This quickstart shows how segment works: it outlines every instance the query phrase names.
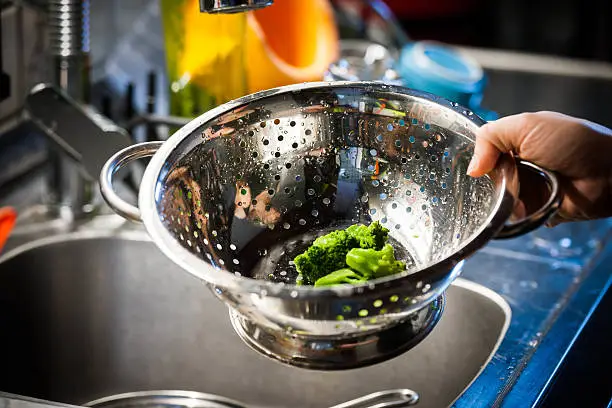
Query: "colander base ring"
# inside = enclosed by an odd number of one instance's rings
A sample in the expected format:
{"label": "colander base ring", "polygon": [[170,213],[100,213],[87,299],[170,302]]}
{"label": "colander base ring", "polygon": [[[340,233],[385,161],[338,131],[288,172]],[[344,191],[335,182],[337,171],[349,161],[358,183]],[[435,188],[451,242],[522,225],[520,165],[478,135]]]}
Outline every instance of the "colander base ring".
{"label": "colander base ring", "polygon": [[290,334],[283,330],[276,330],[259,325],[230,308],[230,318],[233,328],[241,339],[252,349],[270,358],[285,364],[306,369],[331,371],[352,369],[376,364],[393,358],[411,349],[421,342],[433,329],[439,321],[443,313],[446,295],[442,295],[398,324],[377,332],[357,332],[351,335],[327,337]]}

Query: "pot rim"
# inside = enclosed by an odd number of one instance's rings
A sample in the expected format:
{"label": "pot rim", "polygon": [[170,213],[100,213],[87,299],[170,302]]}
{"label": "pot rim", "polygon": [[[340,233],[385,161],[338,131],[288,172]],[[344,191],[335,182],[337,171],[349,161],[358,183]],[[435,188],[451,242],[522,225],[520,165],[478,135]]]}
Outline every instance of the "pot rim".
{"label": "pot rim", "polygon": [[458,263],[488,243],[501,229],[511,215],[517,195],[517,174],[515,158],[508,154],[502,155],[494,171],[500,175],[495,179],[497,195],[491,213],[478,229],[453,253],[440,260],[424,265],[417,270],[372,280],[360,285],[344,285],[322,288],[274,283],[235,275],[227,271],[220,271],[183,247],[166,229],[162,223],[156,208],[156,197],[160,192],[161,185],[157,181],[168,158],[179,144],[189,137],[203,125],[221,115],[235,109],[266,98],[305,90],[324,89],[356,88],[424,99],[465,118],[474,130],[487,123],[468,109],[442,97],[408,88],[371,81],[335,81],[333,82],[309,82],[285,86],[262,91],[239,98],[218,106],[198,116],[169,137],[152,157],[144,173],[138,199],[142,220],[147,231],[160,250],[178,265],[193,275],[213,286],[219,295],[224,290],[236,290],[252,293],[264,293],[268,296],[286,298],[309,298],[344,297],[354,293],[370,292],[377,289],[400,287],[421,281],[427,283],[432,274],[438,275],[442,271],[449,274]]}

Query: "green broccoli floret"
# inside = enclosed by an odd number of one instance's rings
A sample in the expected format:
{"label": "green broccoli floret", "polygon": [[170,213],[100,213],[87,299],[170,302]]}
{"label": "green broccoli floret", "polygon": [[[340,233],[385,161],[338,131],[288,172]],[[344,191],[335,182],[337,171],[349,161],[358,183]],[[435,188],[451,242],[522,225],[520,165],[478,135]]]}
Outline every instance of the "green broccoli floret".
{"label": "green broccoli floret", "polygon": [[350,268],[364,277],[368,280],[382,277],[398,273],[406,269],[405,262],[396,260],[393,247],[388,243],[379,251],[372,249],[354,248],[347,253],[346,258],[346,263]]}
{"label": "green broccoli floret", "polygon": [[365,249],[374,249],[379,250],[383,248],[388,238],[388,234],[389,230],[381,225],[377,220],[368,226],[358,224],[348,227],[346,231],[356,239],[359,241],[359,247]]}
{"label": "green broccoli floret", "polygon": [[343,284],[354,284],[366,281],[366,279],[358,274],[352,270],[347,268],[343,268],[320,278],[315,282],[314,287],[331,286]]}
{"label": "green broccoli floret", "polygon": [[345,268],[346,255],[351,249],[359,247],[359,242],[344,230],[338,230],[317,238],[309,248],[303,253],[295,257],[294,262],[297,270],[301,276],[303,284],[312,285],[320,278],[334,271]]}
{"label": "green broccoli floret", "polygon": [[[362,225],[353,225],[344,230],[337,230],[317,238],[307,250],[293,259],[297,270],[300,275],[302,284],[311,285],[316,284],[323,277],[347,268],[347,254],[354,249],[370,250],[376,252],[383,249],[388,238],[388,230],[377,221],[368,226]],[[338,274],[331,278],[330,282],[340,278],[345,279],[358,279],[344,271],[344,275]],[[391,247],[391,259],[394,260],[393,251]],[[362,278],[370,279],[365,273]],[[353,268],[358,276],[360,271]]]}

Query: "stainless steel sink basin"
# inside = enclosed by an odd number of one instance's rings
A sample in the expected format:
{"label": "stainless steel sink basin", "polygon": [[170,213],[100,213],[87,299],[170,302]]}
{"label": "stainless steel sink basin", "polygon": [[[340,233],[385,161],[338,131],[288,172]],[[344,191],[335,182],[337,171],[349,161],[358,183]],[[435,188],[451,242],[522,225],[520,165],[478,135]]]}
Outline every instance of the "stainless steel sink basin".
{"label": "stainless steel sink basin", "polygon": [[309,371],[282,365],[259,355],[248,348],[232,330],[226,307],[214,297],[206,286],[174,265],[141,233],[87,234],[79,232],[34,242],[6,253],[0,260],[0,390],[64,403],[81,404],[110,394],[153,389],[181,389],[217,394],[248,403],[271,407],[325,407],[372,392],[392,388],[411,388],[421,395],[420,407],[441,407],[451,404],[469,385],[494,354],[509,324],[510,308],[500,297],[478,285],[460,280],[448,290],[446,309],[440,322],[430,335],[414,349],[392,360],[371,367],[339,372]]}

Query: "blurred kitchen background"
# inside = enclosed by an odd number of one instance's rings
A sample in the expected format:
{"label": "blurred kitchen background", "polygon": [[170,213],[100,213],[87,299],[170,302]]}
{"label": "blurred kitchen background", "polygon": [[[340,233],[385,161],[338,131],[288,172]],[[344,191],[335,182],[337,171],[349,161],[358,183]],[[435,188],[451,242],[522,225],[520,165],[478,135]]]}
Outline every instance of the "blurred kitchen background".
{"label": "blurred kitchen background", "polygon": [[[35,85],[45,81],[62,90],[75,115],[107,132],[89,108],[93,107],[111,121],[116,135],[126,134],[132,142],[164,139],[190,119],[225,101],[260,90],[302,81],[350,79],[378,80],[435,93],[457,102],[488,120],[523,111],[556,110],[611,126],[610,103],[612,96],[612,2],[605,0],[503,0],[495,1],[473,0],[275,0],[274,5],[248,14],[214,15],[200,13],[198,0],[0,0],[2,13],[0,119],[0,204],[19,205],[36,201],[31,194],[39,194],[47,203],[65,199],[74,205],[76,180],[65,179],[84,163],[100,162],[103,149],[88,144],[84,128],[69,120],[43,122],[43,132],[22,125],[43,112],[54,118],[52,105],[45,109],[45,100],[37,90],[28,105],[27,96]],[[608,228],[587,226],[535,232],[530,242],[551,255],[581,256],[595,249]],[[29,189],[27,198],[16,192],[34,169],[52,181],[41,182],[41,191]],[[132,191],[137,191],[138,176],[125,178]],[[92,204],[79,195],[78,203]]]}

